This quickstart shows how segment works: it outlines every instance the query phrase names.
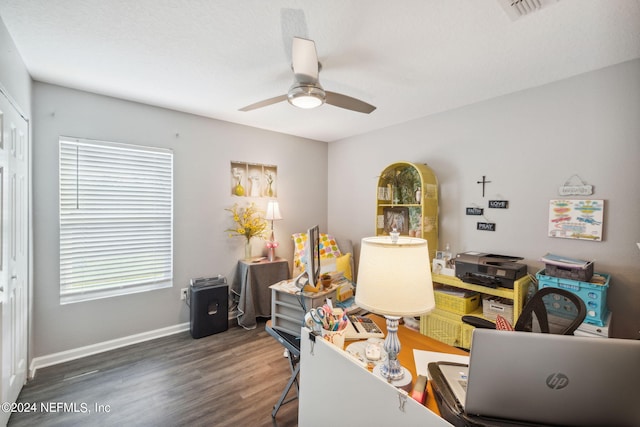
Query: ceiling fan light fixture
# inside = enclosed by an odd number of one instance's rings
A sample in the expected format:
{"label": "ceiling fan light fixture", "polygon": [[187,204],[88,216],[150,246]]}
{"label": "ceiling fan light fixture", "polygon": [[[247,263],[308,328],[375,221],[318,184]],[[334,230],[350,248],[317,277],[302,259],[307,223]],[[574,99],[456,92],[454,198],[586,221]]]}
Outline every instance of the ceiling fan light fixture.
{"label": "ceiling fan light fixture", "polygon": [[318,60],[314,42],[310,40],[294,37],[292,47],[292,62],[291,66],[294,76],[294,80],[287,94],[277,96],[254,103],[239,109],[241,111],[249,111],[261,108],[287,100],[293,106],[304,109],[312,109],[325,104],[360,113],[368,114],[374,111],[376,107],[358,99],[342,94],[330,91],[325,91],[319,82],[319,72],[322,68]]}
{"label": "ceiling fan light fixture", "polygon": [[295,85],[288,91],[287,98],[289,103],[299,108],[310,109],[318,107],[325,103],[325,99],[326,95],[324,90],[320,87],[315,85]]}

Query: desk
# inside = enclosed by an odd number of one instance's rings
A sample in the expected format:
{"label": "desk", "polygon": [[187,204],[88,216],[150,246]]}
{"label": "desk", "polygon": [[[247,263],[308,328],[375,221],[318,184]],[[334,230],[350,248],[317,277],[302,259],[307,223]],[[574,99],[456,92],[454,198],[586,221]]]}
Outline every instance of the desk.
{"label": "desk", "polygon": [[[401,365],[407,369],[412,375],[413,386],[417,378],[413,349],[463,355],[469,356],[469,353],[457,348],[448,345],[401,325],[398,329],[398,337],[401,344],[401,350],[398,356]],[[428,394],[425,406],[435,413],[440,415],[430,382],[427,387]],[[380,316],[374,315],[369,315],[380,328],[382,329],[386,337],[386,319]]]}
{"label": "desk", "polygon": [[266,260],[262,260],[258,262],[252,262],[249,260],[240,260],[237,266],[237,270],[231,287],[231,291],[237,304],[238,314],[237,316],[238,324],[246,329],[253,329],[257,326],[256,317],[271,317],[271,292],[270,285],[289,278],[289,266],[287,260],[278,258],[272,262]]}
{"label": "desk", "polygon": [[[370,372],[346,352],[319,338],[312,339],[309,329],[302,330],[300,358],[299,425],[388,425],[413,427],[417,425],[440,426],[452,426],[447,421],[441,418],[430,385],[426,407]],[[447,345],[402,326],[398,333],[402,348],[398,358],[403,366],[411,372],[415,382],[416,374],[413,349],[467,355],[464,351]],[[378,316],[371,316],[379,327],[386,332],[385,319]],[[323,408],[331,408],[331,410],[318,410],[318,405],[324,398]],[[331,402],[326,402],[326,395],[331,395]]]}

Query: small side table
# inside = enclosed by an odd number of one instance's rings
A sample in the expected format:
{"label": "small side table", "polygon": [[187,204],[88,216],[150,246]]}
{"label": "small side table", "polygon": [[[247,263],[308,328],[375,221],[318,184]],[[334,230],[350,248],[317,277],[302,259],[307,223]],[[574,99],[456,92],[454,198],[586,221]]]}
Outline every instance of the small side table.
{"label": "small side table", "polygon": [[232,283],[231,292],[237,297],[238,305],[238,314],[237,316],[238,324],[246,329],[254,329],[257,325],[256,317],[271,317],[271,289],[268,287],[273,284],[289,278],[289,269],[288,260],[281,258],[276,258],[274,261],[262,260],[258,262],[253,262],[249,260],[240,260],[237,266],[237,270]]}

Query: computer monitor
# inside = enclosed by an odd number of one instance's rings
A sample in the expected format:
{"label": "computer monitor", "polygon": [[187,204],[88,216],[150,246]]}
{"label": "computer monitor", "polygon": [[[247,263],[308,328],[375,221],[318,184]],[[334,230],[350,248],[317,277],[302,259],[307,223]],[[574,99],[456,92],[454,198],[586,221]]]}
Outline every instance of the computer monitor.
{"label": "computer monitor", "polygon": [[313,288],[318,288],[320,281],[320,245],[319,226],[315,225],[307,230],[307,238],[304,247],[304,254],[301,260],[304,265],[304,272],[297,277],[295,283],[298,288],[303,289],[307,284]]}

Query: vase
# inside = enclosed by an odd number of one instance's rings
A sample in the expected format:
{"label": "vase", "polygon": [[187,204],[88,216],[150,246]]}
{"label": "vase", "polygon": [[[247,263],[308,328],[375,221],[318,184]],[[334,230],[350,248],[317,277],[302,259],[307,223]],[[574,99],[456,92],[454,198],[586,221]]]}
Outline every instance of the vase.
{"label": "vase", "polygon": [[247,259],[253,258],[252,257],[252,249],[250,241],[248,240],[245,244],[245,253],[244,258]]}
{"label": "vase", "polygon": [[237,196],[244,196],[245,192],[244,187],[239,183],[238,183],[235,188],[234,191]]}
{"label": "vase", "polygon": [[249,191],[251,197],[260,197],[260,190],[259,177],[254,175],[249,178],[251,184],[250,191],[250,193]]}
{"label": "vase", "polygon": [[270,182],[268,183],[267,196],[269,197],[273,197],[274,191],[273,193],[272,183]]}
{"label": "vase", "polygon": [[242,180],[241,176],[237,176],[236,178],[237,180],[236,185],[234,188],[234,194],[238,196],[244,196],[245,194],[245,190],[243,186],[242,185]]}

